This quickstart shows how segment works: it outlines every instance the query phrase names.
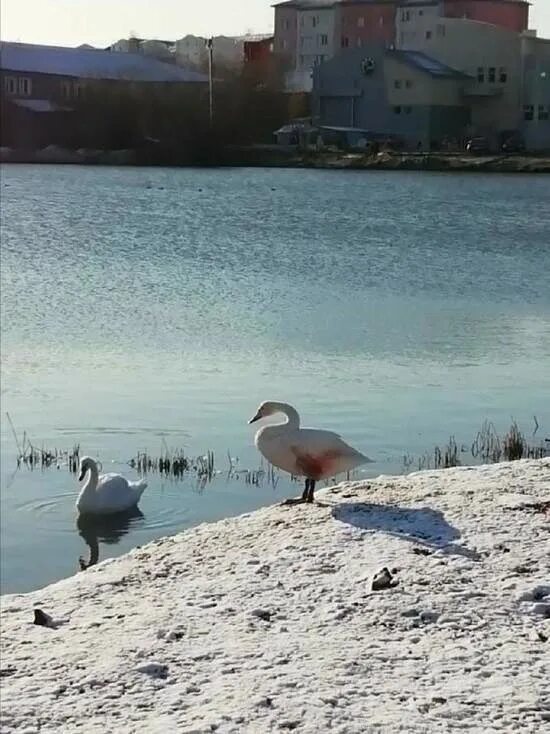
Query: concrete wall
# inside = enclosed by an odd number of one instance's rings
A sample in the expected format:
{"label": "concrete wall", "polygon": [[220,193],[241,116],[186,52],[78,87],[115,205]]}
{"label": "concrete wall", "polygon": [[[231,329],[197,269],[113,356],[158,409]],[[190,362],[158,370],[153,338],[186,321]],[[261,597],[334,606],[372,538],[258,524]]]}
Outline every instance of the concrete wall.
{"label": "concrete wall", "polygon": [[529,12],[529,3],[520,1],[516,2],[509,0],[444,0],[444,15],[450,18],[464,18],[492,24],[520,33],[528,28]]}
{"label": "concrete wall", "polygon": [[297,17],[298,13],[296,7],[275,6],[274,31],[274,52],[286,61],[289,70],[296,70],[297,38],[297,32],[298,24]]}
{"label": "concrete wall", "polygon": [[520,46],[520,37],[517,33],[485,23],[470,20],[420,17],[413,22],[404,41],[398,40],[398,47],[421,51],[454,68],[474,77],[474,81],[463,85],[465,100],[472,108],[472,133],[494,136],[501,130],[518,128],[520,121],[522,77]]}
{"label": "concrete wall", "polygon": [[415,22],[420,18],[424,18],[438,16],[443,17],[474,20],[491,24],[519,33],[527,29],[529,20],[529,4],[523,0],[428,0],[424,3],[413,0],[402,0],[398,4],[396,19],[399,31],[406,31],[406,23]]}
{"label": "concrete wall", "polygon": [[[206,45],[206,39],[199,36],[189,35],[175,42],[175,55],[176,61],[179,65],[201,69],[206,69],[208,64],[208,51]],[[244,39],[240,38],[221,36],[215,36],[213,40],[213,50],[214,66],[220,68],[238,68],[244,64]]]}
{"label": "concrete wall", "polygon": [[393,105],[455,106],[462,106],[463,100],[460,92],[461,83],[454,79],[441,79],[435,80],[430,76],[392,56],[390,51],[385,62],[386,92],[389,103]]}
{"label": "concrete wall", "polygon": [[395,42],[398,47],[407,47],[408,42],[414,42],[421,30],[425,31],[426,27],[431,27],[436,20],[442,16],[443,11],[443,7],[442,3],[427,2],[423,5],[408,6],[405,0],[396,10],[395,21],[396,29],[395,38]]}
{"label": "concrete wall", "polygon": [[297,16],[297,56],[296,71],[310,71],[316,65],[332,57],[335,51],[334,37],[335,21],[335,10],[331,8],[299,9]]}
{"label": "concrete wall", "polygon": [[523,85],[523,118],[521,126],[527,148],[534,150],[550,150],[550,39],[522,38]]}

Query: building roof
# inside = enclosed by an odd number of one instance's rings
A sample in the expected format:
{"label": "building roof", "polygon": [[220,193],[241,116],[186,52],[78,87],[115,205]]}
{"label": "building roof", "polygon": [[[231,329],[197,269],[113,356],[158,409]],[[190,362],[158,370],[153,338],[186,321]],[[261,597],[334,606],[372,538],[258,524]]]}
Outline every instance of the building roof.
{"label": "building roof", "polygon": [[60,47],[6,42],[0,42],[0,69],[21,73],[38,73],[70,77],[109,80],[122,80],[140,82],[207,82],[207,77],[203,74],[160,61],[144,54],[117,52],[96,49]]}
{"label": "building roof", "polygon": [[388,50],[387,54],[397,60],[407,64],[435,78],[460,79],[469,79],[473,77],[460,71],[448,66],[437,60],[419,51],[399,50]]}
{"label": "building roof", "polygon": [[306,10],[313,9],[329,8],[338,4],[338,0],[285,0],[285,1],[273,4],[272,7],[293,7],[297,9],[302,9]]}
{"label": "building roof", "polygon": [[[409,6],[409,7],[420,6],[434,6],[440,4],[441,0],[396,0],[395,4],[400,7],[404,7]],[[478,2],[497,2],[503,4],[530,5],[532,4],[529,0],[474,0]],[[463,2],[463,0],[445,0],[450,3],[455,2]]]}

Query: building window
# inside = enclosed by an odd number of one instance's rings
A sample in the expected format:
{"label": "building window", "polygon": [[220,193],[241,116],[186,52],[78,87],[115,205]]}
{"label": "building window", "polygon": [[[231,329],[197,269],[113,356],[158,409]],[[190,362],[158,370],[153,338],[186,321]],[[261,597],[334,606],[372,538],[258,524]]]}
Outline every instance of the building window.
{"label": "building window", "polygon": [[496,71],[495,67],[489,67],[488,72],[488,79],[489,83],[495,83],[496,79]]}
{"label": "building window", "polygon": [[437,35],[441,37],[445,37],[445,26],[440,24],[438,24],[437,27]]}
{"label": "building window", "polygon": [[507,72],[505,68],[506,67],[500,67],[499,70],[499,80],[502,84],[507,82]]}
{"label": "building window", "polygon": [[343,48],[348,48],[349,46],[349,38],[347,37],[342,37],[341,42],[342,49]]}
{"label": "building window", "polygon": [[485,76],[484,67],[478,67],[477,72],[477,79],[479,83],[484,83],[485,79]]}
{"label": "building window", "polygon": [[284,28],[287,30],[291,29],[290,28],[290,22],[287,18],[284,22]]}
{"label": "building window", "polygon": [[404,106],[403,109],[404,114],[411,114],[412,110],[412,107],[410,106]]}
{"label": "building window", "polygon": [[362,40],[359,36],[356,40],[356,43],[357,47],[362,47]]}
{"label": "building window", "polygon": [[300,55],[299,58],[301,67],[302,66],[303,66],[305,62],[305,57],[304,55]]}
{"label": "building window", "polygon": [[328,46],[328,35],[326,34],[321,34],[319,37],[321,46]]}
{"label": "building window", "polygon": [[7,76],[4,80],[4,88],[7,95],[13,95],[17,94],[17,79],[11,76]]}
{"label": "building window", "polygon": [[413,84],[412,80],[408,79],[405,82],[405,87],[410,89],[411,87],[412,89]]}
{"label": "building window", "polygon": [[403,10],[401,14],[401,21],[404,22],[410,21],[411,16],[410,11],[406,10],[408,11]]}
{"label": "building window", "polygon": [[61,83],[61,89],[63,97],[67,99],[71,98],[72,94],[72,84],[70,81],[64,80]]}
{"label": "building window", "polygon": [[431,30],[427,30],[425,36],[427,40],[430,40],[432,37],[432,32]]}
{"label": "building window", "polygon": [[401,80],[394,80],[394,88],[397,89],[401,89],[402,84]]}
{"label": "building window", "polygon": [[423,16],[423,10],[421,9],[417,12],[419,12],[419,16]]}
{"label": "building window", "polygon": [[532,121],[534,118],[534,106],[532,105],[525,105],[524,108],[524,119],[527,121]]}
{"label": "building window", "polygon": [[19,95],[26,96],[30,96],[32,89],[31,78],[21,77],[18,80],[18,89]]}
{"label": "building window", "polygon": [[362,15],[361,17],[359,17],[357,21],[357,25],[358,27],[363,28],[365,25],[365,19]]}
{"label": "building window", "polygon": [[394,109],[394,114],[401,114],[401,106],[395,106]]}
{"label": "building window", "polygon": [[541,120],[548,120],[550,116],[550,106],[548,107],[543,106],[545,105],[539,105],[538,108],[538,119]]}
{"label": "building window", "polygon": [[317,16],[313,16],[312,19],[312,27],[315,28],[318,24],[318,20],[319,20]]}

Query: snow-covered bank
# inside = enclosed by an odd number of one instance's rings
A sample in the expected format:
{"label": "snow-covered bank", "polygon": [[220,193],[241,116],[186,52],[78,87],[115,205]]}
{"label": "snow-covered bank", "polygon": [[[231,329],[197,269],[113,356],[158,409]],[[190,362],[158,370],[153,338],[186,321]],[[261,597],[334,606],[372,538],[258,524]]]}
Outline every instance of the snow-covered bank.
{"label": "snow-covered bank", "polygon": [[[1,699],[2,732],[236,732],[368,733],[373,732],[542,732],[550,723],[550,509],[550,459],[420,473],[405,477],[382,477],[367,483],[346,483],[318,495],[324,506],[271,507],[246,516],[196,528],[175,537],[158,541],[35,593],[2,597]],[[372,575],[385,566],[392,570],[399,585],[379,591],[371,591]],[[33,625],[33,606],[53,616],[54,628]]]}

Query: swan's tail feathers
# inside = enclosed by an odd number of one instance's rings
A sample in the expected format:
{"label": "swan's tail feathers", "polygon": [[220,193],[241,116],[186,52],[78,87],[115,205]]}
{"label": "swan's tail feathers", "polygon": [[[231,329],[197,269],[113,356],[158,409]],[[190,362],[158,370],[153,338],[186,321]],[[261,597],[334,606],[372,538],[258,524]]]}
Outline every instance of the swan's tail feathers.
{"label": "swan's tail feathers", "polygon": [[133,482],[131,485],[134,490],[140,497],[143,492],[144,492],[148,485],[146,481],[144,480],[139,480],[141,481]]}
{"label": "swan's tail feathers", "polygon": [[361,454],[361,460],[362,464],[371,463],[375,463],[375,460],[372,459],[368,457],[363,454]]}

